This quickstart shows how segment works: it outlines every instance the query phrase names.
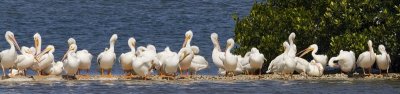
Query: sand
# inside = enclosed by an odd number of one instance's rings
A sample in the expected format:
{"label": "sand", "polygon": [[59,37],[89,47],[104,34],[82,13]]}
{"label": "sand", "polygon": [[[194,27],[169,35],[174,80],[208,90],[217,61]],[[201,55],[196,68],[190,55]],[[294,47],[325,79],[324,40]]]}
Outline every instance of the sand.
{"label": "sand", "polygon": [[0,81],[1,82],[7,82],[30,81],[61,81],[78,80],[82,81],[89,80],[136,80],[159,81],[175,80],[182,81],[240,81],[263,80],[399,80],[400,78],[400,74],[398,73],[388,73],[390,74],[382,75],[374,74],[370,76],[367,76],[355,74],[353,76],[349,76],[344,74],[326,74],[320,77],[311,77],[297,74],[290,76],[284,76],[275,74],[253,75],[239,75],[231,77],[227,77],[218,75],[200,75],[186,76],[180,77],[182,76],[170,77],[161,77],[157,75],[148,76],[145,80],[143,77],[135,76],[125,76],[115,75],[111,76],[89,75],[78,75],[74,77],[68,76],[62,75],[64,76],[23,76],[7,77],[3,77]]}

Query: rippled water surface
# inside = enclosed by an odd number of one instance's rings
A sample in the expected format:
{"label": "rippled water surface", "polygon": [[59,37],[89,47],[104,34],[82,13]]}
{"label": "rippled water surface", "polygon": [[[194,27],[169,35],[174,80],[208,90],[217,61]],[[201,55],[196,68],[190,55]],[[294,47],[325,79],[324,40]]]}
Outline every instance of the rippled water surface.
{"label": "rippled water surface", "polygon": [[[215,75],[217,70],[211,61],[211,56],[212,44],[209,36],[213,32],[219,33],[221,45],[225,45],[225,40],[234,36],[233,32],[234,26],[234,22],[231,15],[236,13],[241,17],[247,15],[253,3],[253,0],[143,0],[0,0],[0,35],[2,35],[7,31],[13,31],[20,46],[33,46],[33,33],[38,32],[42,35],[43,45],[54,45],[56,48],[55,56],[58,61],[61,58],[63,53],[67,50],[66,41],[69,37],[74,37],[77,41],[79,49],[86,49],[96,56],[108,46],[109,37],[114,33],[120,35],[116,47],[116,52],[118,55],[129,50],[127,43],[128,37],[136,37],[138,47],[149,44],[154,44],[159,52],[168,45],[174,51],[178,51],[183,41],[184,33],[188,30],[193,30],[194,34],[192,45],[196,45],[200,47],[201,53],[211,63],[209,68],[200,72],[200,74]],[[0,93],[12,93],[16,92],[23,93],[102,93],[110,92],[123,93],[131,92],[138,93],[251,93],[280,93],[284,92],[295,93],[307,93],[311,92],[318,93],[399,93],[399,81],[257,81],[221,82],[203,82],[191,81],[187,82],[177,81],[168,82],[156,81],[64,81],[60,82],[0,82]],[[4,38],[0,38],[0,49],[3,50],[9,47]],[[118,62],[113,67],[113,74],[122,74]],[[91,74],[98,74],[96,62],[92,66]]]}

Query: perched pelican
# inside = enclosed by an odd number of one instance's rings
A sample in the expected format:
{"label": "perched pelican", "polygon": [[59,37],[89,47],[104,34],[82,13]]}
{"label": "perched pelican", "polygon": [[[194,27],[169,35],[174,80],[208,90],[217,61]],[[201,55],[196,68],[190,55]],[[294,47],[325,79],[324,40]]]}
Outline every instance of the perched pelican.
{"label": "perched pelican", "polygon": [[268,70],[265,72],[270,73],[277,73],[281,72],[283,68],[280,66],[284,64],[282,63],[284,59],[285,55],[287,55],[288,51],[289,53],[290,47],[290,46],[288,42],[286,41],[282,44],[285,50],[284,49],[284,53],[281,54],[272,60],[269,65]]}
{"label": "perched pelican", "polygon": [[157,56],[161,65],[160,71],[158,72],[160,72],[162,76],[167,75],[167,76],[172,75],[174,76],[177,71],[178,71],[179,61],[179,56],[176,52],[172,52],[169,48],[170,47],[166,47],[163,52],[158,53]]}
{"label": "perched pelican", "polygon": [[223,57],[225,55],[223,51],[222,53],[219,43],[218,38],[218,34],[214,33],[212,33],[211,36],[210,36],[214,46],[212,54],[212,59],[214,63],[218,68],[219,74],[221,74],[221,75],[225,73],[223,62],[220,57]]}
{"label": "perched pelican", "polygon": [[243,57],[239,55],[237,56],[238,58],[238,63],[237,67],[236,72],[241,73],[243,73],[247,75],[252,73],[255,72],[255,68],[253,68],[250,64],[250,52],[247,52],[244,57]]}
{"label": "perched pelican", "polygon": [[128,73],[128,75],[132,75],[133,70],[132,65],[133,60],[136,58],[135,51],[135,46],[136,40],[132,37],[130,38],[129,38],[128,42],[129,48],[130,46],[131,51],[126,53],[122,53],[120,56],[119,61],[121,63],[122,69],[124,72],[124,73]]}
{"label": "perched pelican", "polygon": [[179,56],[180,54],[180,63],[179,61],[180,67],[179,65],[180,72],[182,75],[182,71],[186,70],[186,76],[188,75],[189,71],[188,71],[190,67],[193,57],[194,59],[194,54],[191,48],[190,43],[192,39],[193,35],[192,31],[190,30],[185,33],[185,40],[182,46],[182,48],[178,53]]}
{"label": "perched pelican", "polygon": [[157,55],[155,47],[152,45],[148,45],[147,48],[142,47],[140,50],[141,50],[139,54],[137,54],[137,58],[134,60],[133,61],[132,66],[135,73],[140,76],[144,77],[145,80],[150,74],[153,66],[158,62],[157,57]]}
{"label": "perched pelican", "polygon": [[44,71],[41,71],[50,66],[51,66],[51,63],[54,62],[54,57],[53,52],[54,54],[55,49],[53,45],[48,45],[44,51],[40,53],[35,57],[38,62],[34,64],[31,68],[31,69],[36,71],[37,73],[37,75],[41,76],[42,72]]}
{"label": "perched pelican", "polygon": [[325,68],[327,64],[328,58],[326,55],[318,55],[316,54],[318,50],[318,46],[315,44],[310,45],[308,48],[307,48],[300,52],[298,53],[303,53],[299,56],[301,57],[310,52],[311,51],[312,51],[312,55],[313,59],[314,60],[318,63],[321,63],[324,68]]}
{"label": "perched pelican", "polygon": [[250,53],[249,56],[249,63],[251,67],[257,70],[257,69],[259,70],[259,74],[261,74],[261,69],[263,65],[264,61],[265,60],[266,60],[263,54],[261,54],[257,48],[252,48]]}
{"label": "perched pelican", "polygon": [[357,60],[357,65],[361,67],[363,70],[364,75],[365,73],[365,69],[367,69],[369,74],[370,74],[370,71],[373,64],[375,63],[376,55],[374,52],[372,45],[373,45],[371,40],[369,40],[368,43],[369,51],[364,52],[360,54]]}
{"label": "perched pelican", "polygon": [[308,76],[322,76],[323,74],[324,69],[321,63],[318,63],[314,60],[312,60],[309,64],[309,65],[306,72]]}
{"label": "perched pelican", "polygon": [[[356,66],[356,58],[354,52],[350,51],[345,51],[341,50],[339,54],[335,57],[333,57],[329,60],[328,64],[329,66],[334,68],[336,67],[340,67],[341,71],[341,72],[348,73],[353,72],[351,71],[355,70]],[[335,65],[334,61],[338,61],[337,65],[336,63]]]}
{"label": "perched pelican", "polygon": [[25,72],[27,68],[31,67],[34,63],[35,62],[34,59],[35,61],[34,57],[34,53],[33,50],[32,52],[30,48],[23,46],[21,48],[21,55],[18,55],[16,63],[16,65],[15,65],[18,71],[21,71],[22,70],[25,76],[26,75]]}
{"label": "perched pelican", "polygon": [[17,58],[18,55],[16,49],[19,50],[20,50],[20,48],[15,38],[13,33],[11,31],[7,31],[5,35],[5,39],[6,39],[10,46],[10,49],[8,49],[1,51],[0,56],[1,56],[0,59],[1,59],[0,62],[3,72],[3,76],[6,76],[6,72],[5,69],[7,69],[11,68],[15,65]]}
{"label": "perched pelican", "polygon": [[230,73],[234,73],[237,67],[238,59],[239,58],[231,53],[230,52],[230,51],[233,47],[235,42],[233,42],[235,41],[231,38],[227,40],[227,44],[225,52],[225,57],[221,57],[219,58],[223,59],[224,63],[222,64],[224,64],[224,68],[226,71],[226,75],[228,75]]}
{"label": "perched pelican", "polygon": [[118,37],[117,34],[113,34],[111,38],[110,39],[110,45],[109,49],[99,54],[97,58],[97,61],[100,67],[101,74],[103,77],[103,74],[104,70],[108,70],[108,76],[112,76],[111,72],[113,65],[115,62],[116,58],[116,54],[114,52],[114,46],[116,41]]}
{"label": "perched pelican", "polygon": [[57,75],[58,76],[59,74],[60,76],[63,71],[63,64],[64,66],[63,62],[59,61],[55,62],[53,62],[51,66],[45,69],[44,72],[49,75]]}
{"label": "perched pelican", "polygon": [[34,39],[34,43],[35,53],[36,51],[35,55],[37,55],[41,53],[41,47],[42,41],[41,37],[39,33],[35,33],[33,37]]}
{"label": "perched pelican", "polygon": [[379,46],[378,48],[381,54],[376,56],[376,60],[379,70],[380,68],[380,73],[382,73],[381,70],[386,70],[386,72],[387,74],[391,63],[390,55],[388,54],[387,53],[384,46],[383,45],[379,45]]}
{"label": "perched pelican", "polygon": [[295,71],[303,75],[308,74],[306,72],[309,65],[309,62],[308,61],[304,59],[299,57],[295,57],[295,60],[297,64],[296,65]]}
{"label": "perched pelican", "polygon": [[[92,54],[89,53],[89,51],[84,49],[84,50],[77,51],[77,53],[75,50],[74,53],[76,52],[76,55],[80,61],[79,63],[79,67],[77,73],[79,76],[80,74],[80,70],[86,70],[86,73],[89,74],[89,72],[91,65],[92,58],[93,58]],[[69,38],[68,41],[69,46],[71,46],[73,44],[77,45],[75,39],[73,38]]]}
{"label": "perched pelican", "polygon": [[63,66],[64,68],[65,73],[70,76],[74,76],[78,71],[79,63],[80,61],[75,52],[77,49],[77,45],[75,44],[71,44],[69,47],[69,49],[66,54],[67,54],[66,57],[66,61]]}
{"label": "perched pelican", "polygon": [[202,70],[208,67],[208,63],[204,57],[200,55],[199,54],[200,51],[198,47],[196,46],[191,46],[193,53],[195,54],[190,66],[189,70],[191,74],[197,74],[197,70],[198,71]]}

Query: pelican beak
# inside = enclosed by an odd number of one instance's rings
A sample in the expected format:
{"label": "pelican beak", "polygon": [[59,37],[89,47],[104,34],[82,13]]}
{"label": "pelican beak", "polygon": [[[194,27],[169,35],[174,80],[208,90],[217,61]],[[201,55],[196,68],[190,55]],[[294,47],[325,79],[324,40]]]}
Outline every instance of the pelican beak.
{"label": "pelican beak", "polygon": [[46,48],[44,51],[37,55],[36,55],[35,59],[38,60],[38,58],[42,57],[45,53],[47,53],[51,50],[53,49],[50,48]]}
{"label": "pelican beak", "polygon": [[314,49],[309,47],[309,48],[303,50],[298,53],[297,52],[297,56],[298,54],[302,54],[298,57],[301,57],[310,52],[311,51],[315,50]]}
{"label": "pelican beak", "polygon": [[183,44],[182,47],[183,49],[185,47],[189,38],[188,36],[185,36],[185,39]]}
{"label": "pelican beak", "polygon": [[[36,52],[39,52],[40,51],[39,46],[38,42],[39,44],[39,42],[37,38],[34,38],[34,47],[36,50]],[[38,55],[38,53],[35,53],[35,55]]]}
{"label": "pelican beak", "polygon": [[67,53],[73,49],[71,45],[69,48],[63,56],[63,57],[61,61],[64,61],[67,57]]}
{"label": "pelican beak", "polygon": [[20,51],[21,50],[14,36],[10,36],[11,39],[13,43],[16,48],[16,49]]}

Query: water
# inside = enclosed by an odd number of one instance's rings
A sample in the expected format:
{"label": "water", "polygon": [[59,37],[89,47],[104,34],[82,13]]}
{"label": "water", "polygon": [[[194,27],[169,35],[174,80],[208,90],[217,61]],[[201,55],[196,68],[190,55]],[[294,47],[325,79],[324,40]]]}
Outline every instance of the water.
{"label": "water", "polygon": [[[108,46],[109,37],[113,34],[118,34],[119,38],[117,42],[115,51],[118,56],[123,52],[129,51],[127,41],[129,37],[135,37],[137,41],[137,46],[144,46],[148,44],[156,45],[158,52],[168,46],[174,51],[178,51],[183,41],[185,32],[191,29],[194,33],[192,44],[200,47],[200,54],[207,58],[210,64],[209,68],[198,73],[208,75],[215,75],[217,70],[213,64],[211,58],[212,44],[209,36],[213,32],[219,33],[221,45],[224,46],[227,39],[233,37],[234,22],[231,16],[235,12],[241,17],[247,15],[253,3],[253,0],[147,0],[83,0],[79,1],[63,0],[2,0],[0,3],[0,35],[2,35],[7,31],[13,31],[20,46],[33,46],[33,34],[38,32],[42,35],[43,43],[42,50],[47,45],[54,45],[56,48],[55,57],[59,61],[67,49],[66,42],[68,38],[73,37],[77,40],[78,48],[89,50],[95,57]],[[55,82],[8,82],[0,83],[0,92],[5,93],[11,93],[15,92],[24,93],[90,93],[104,93],[108,92],[125,93],[129,92],[146,93],[216,93],[280,93],[284,92],[295,93],[307,93],[311,92],[318,93],[388,93],[399,92],[399,81],[250,81],[228,82],[199,82],[195,81],[187,82],[175,81],[171,82],[153,81],[138,81],[77,81]],[[119,63],[115,63],[112,73],[117,75],[122,74]],[[0,49],[3,50],[9,47],[4,38],[0,38]],[[98,74],[97,67],[97,63],[93,62],[91,74]],[[34,74],[30,71],[30,75]]]}
{"label": "water", "polygon": [[329,81],[253,81],[231,82],[208,82],[194,81],[190,82],[180,81],[110,81],[75,81],[53,82],[20,82],[0,83],[0,92],[5,93],[30,93],[34,92],[41,93],[89,93],[87,92],[96,93],[175,93],[200,93],[204,94],[205,93],[274,93],[272,94],[281,93],[342,93],[346,94],[355,93],[370,93],[375,94],[379,93],[383,94],[394,93],[400,93],[399,86],[400,82],[396,81],[351,81],[331,80]]}

